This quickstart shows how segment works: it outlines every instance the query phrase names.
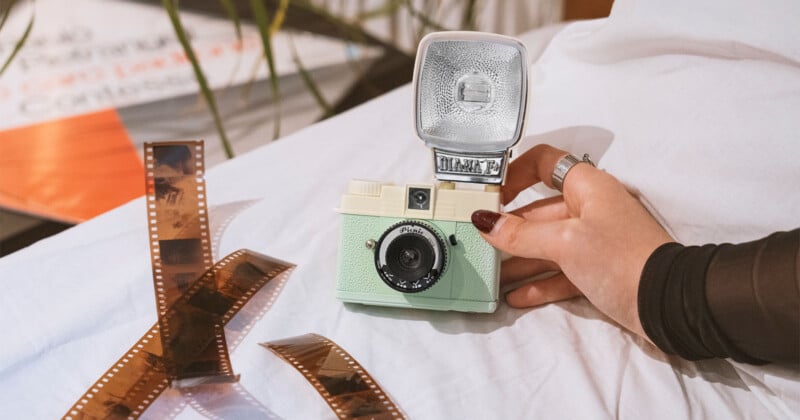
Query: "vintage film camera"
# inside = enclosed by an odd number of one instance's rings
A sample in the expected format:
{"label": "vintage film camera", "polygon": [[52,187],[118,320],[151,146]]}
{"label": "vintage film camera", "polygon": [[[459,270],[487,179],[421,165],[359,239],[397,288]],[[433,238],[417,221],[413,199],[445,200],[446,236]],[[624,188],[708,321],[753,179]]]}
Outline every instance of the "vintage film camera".
{"label": "vintage film camera", "polygon": [[[411,184],[399,186],[381,182],[352,180],[340,203],[341,222],[336,295],[342,301],[374,305],[471,312],[494,312],[498,302],[500,261],[498,252],[481,238],[471,221],[472,212],[479,209],[498,211],[500,207],[499,185],[503,183],[509,149],[521,138],[527,102],[527,56],[524,46],[515,39],[498,35],[474,32],[441,32],[427,35],[419,45],[414,74],[415,100],[415,124],[418,136],[433,150],[435,173],[440,185]],[[455,182],[486,184],[484,190],[456,186]]]}

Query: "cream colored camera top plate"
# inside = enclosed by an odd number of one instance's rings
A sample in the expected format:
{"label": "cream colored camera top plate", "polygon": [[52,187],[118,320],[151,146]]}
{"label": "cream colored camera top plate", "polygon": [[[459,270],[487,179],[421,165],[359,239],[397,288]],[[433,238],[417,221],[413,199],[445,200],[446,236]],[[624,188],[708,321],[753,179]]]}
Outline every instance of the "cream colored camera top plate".
{"label": "cream colored camera top plate", "polygon": [[[438,186],[431,184],[415,184],[397,185],[379,181],[351,180],[347,192],[341,198],[340,206],[337,211],[344,214],[349,214],[390,217],[439,220],[445,221],[470,222],[472,213],[479,209],[495,211],[499,211],[500,205],[500,193],[496,191],[489,192],[472,189],[453,189],[451,184],[445,184]],[[408,191],[412,188],[419,188],[430,189],[430,200],[432,204],[428,210],[408,209]]]}

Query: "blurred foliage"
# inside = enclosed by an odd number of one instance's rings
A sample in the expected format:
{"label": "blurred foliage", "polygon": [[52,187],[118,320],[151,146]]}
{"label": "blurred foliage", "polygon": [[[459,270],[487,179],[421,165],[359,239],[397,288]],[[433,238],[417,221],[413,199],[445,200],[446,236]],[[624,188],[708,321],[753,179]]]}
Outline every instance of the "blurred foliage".
{"label": "blurred foliage", "polygon": [[[306,32],[338,39],[348,43],[376,48],[381,51],[380,56],[365,66],[354,66],[358,79],[336,103],[329,103],[323,96],[319,87],[303,64],[290,36],[289,40],[293,61],[303,82],[321,109],[323,119],[346,110],[411,81],[414,62],[414,52],[403,48],[398,35],[401,15],[406,24],[411,25],[417,41],[429,31],[475,28],[476,0],[394,0],[370,1],[371,8],[366,8],[364,0],[339,1],[311,0],[196,0],[181,3],[181,10],[196,12],[228,18],[234,26],[237,36],[241,39],[241,22],[252,22],[258,28],[268,69],[275,114],[273,139],[280,137],[280,86],[275,69],[273,36],[278,30]],[[191,45],[178,15],[178,0],[144,0],[151,3],[160,2],[170,16],[175,32],[191,62],[203,96],[208,105],[227,156],[233,158],[233,151],[227,139],[224,124],[217,109],[213,91],[208,86],[200,64],[191,52]],[[376,19],[388,19],[390,36],[387,40],[369,31],[365,24]],[[437,16],[459,13],[460,26],[448,28],[437,20]],[[334,11],[338,5],[340,10],[355,5],[357,10],[349,16]]]}
{"label": "blurred foliage", "polygon": [[[34,23],[34,15],[32,14],[26,27],[22,35],[16,43],[10,54],[0,67],[0,77],[4,73],[14,58],[24,45],[30,33]],[[17,0],[10,0],[6,1],[0,1],[0,31],[1,31],[11,13],[12,10],[18,2]]]}
{"label": "blurred foliage", "polygon": [[[227,157],[235,156],[216,99],[203,69],[192,47],[191,39],[181,20],[181,10],[222,17],[232,22],[238,40],[242,41],[242,22],[252,23],[257,27],[269,73],[269,80],[275,113],[273,139],[280,137],[281,101],[280,84],[276,73],[272,42],[274,34],[279,31],[312,33],[340,40],[351,45],[368,46],[380,51],[379,57],[366,63],[353,62],[353,71],[357,73],[356,81],[338,101],[331,103],[326,100],[312,75],[305,67],[292,37],[288,38],[292,60],[303,83],[320,108],[323,119],[335,115],[410,81],[412,77],[414,54],[400,39],[401,25],[407,25],[405,33],[411,33],[416,38],[411,42],[414,46],[427,32],[460,29],[475,29],[476,8],[477,0],[194,0],[181,3],[177,0],[138,0],[139,3],[160,4],[168,15],[176,36],[190,63],[200,89],[200,93],[207,105]],[[27,40],[34,23],[34,13],[31,13],[28,24],[11,51],[0,64],[1,76]],[[0,0],[0,32],[15,7],[27,1],[32,4],[36,0]],[[367,29],[368,23],[383,18],[389,29],[389,38],[378,36]],[[455,12],[458,24],[448,27],[438,20],[444,16],[452,23]]]}

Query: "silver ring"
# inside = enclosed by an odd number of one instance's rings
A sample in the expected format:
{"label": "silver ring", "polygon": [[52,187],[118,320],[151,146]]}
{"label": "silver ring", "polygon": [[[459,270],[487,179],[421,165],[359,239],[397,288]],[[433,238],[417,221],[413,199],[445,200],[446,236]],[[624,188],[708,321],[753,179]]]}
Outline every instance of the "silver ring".
{"label": "silver ring", "polygon": [[588,153],[583,155],[583,159],[578,159],[575,155],[569,154],[563,157],[556,163],[551,179],[553,185],[558,191],[563,192],[563,183],[566,176],[573,166],[581,162],[590,164],[593,167],[597,167],[591,159]]}

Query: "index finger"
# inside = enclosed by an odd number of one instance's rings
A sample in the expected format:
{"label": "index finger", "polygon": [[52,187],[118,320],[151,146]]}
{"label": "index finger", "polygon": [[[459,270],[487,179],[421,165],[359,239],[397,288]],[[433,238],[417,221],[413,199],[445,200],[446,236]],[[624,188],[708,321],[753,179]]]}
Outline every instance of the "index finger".
{"label": "index finger", "polygon": [[502,196],[503,204],[507,204],[515,198],[520,192],[533,185],[541,181],[551,188],[553,187],[551,177],[556,164],[562,157],[568,154],[567,152],[556,148],[546,144],[539,144],[521,155],[509,164],[505,185],[502,188]]}
{"label": "index finger", "polygon": [[[504,204],[510,202],[523,190],[541,181],[550,188],[554,188],[552,181],[552,174],[558,162],[569,153],[563,150],[544,144],[540,144],[521,155],[514,161],[510,163],[505,184],[502,188],[502,199]],[[612,185],[621,184],[612,177],[591,165],[582,161],[577,163],[567,172],[562,185],[564,199],[571,213],[575,214],[578,210],[589,198],[609,189]]]}

